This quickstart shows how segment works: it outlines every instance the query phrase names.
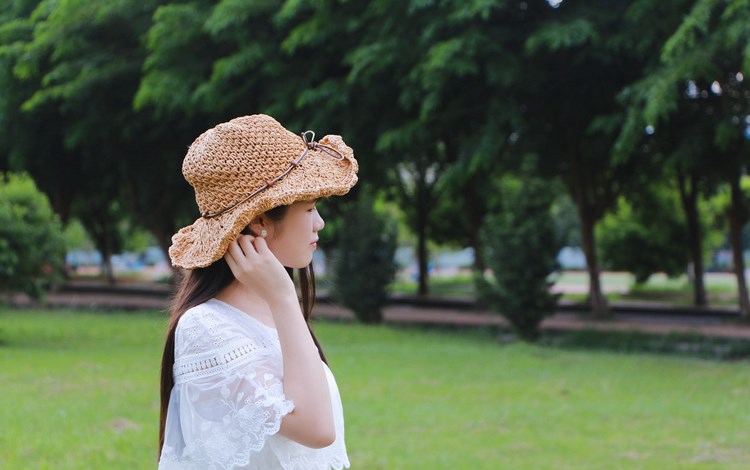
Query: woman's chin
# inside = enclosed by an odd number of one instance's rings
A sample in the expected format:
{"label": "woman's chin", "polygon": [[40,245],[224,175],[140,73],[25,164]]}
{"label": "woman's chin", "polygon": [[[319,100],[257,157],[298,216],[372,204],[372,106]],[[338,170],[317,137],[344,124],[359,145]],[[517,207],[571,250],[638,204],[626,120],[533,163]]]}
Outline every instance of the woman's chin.
{"label": "woman's chin", "polygon": [[284,264],[285,267],[295,269],[303,269],[307,267],[312,261],[312,257],[308,258],[310,259],[304,260],[296,260],[295,262],[285,263]]}

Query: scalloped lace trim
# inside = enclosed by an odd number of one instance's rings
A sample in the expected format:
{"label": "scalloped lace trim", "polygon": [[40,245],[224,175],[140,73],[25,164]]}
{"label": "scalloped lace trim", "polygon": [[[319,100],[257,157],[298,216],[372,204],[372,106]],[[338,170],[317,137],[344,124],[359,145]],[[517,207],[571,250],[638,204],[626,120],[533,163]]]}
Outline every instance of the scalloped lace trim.
{"label": "scalloped lace trim", "polygon": [[182,452],[181,458],[172,446],[165,445],[159,465],[159,470],[221,470],[244,469],[255,459],[266,444],[267,438],[278,433],[283,417],[293,410],[294,404],[282,397],[280,383],[273,383],[267,388],[258,388],[254,397],[240,395],[237,399],[245,406],[238,406],[226,386],[221,389],[221,402],[232,410],[218,422],[203,422],[200,427],[200,437],[187,445]]}

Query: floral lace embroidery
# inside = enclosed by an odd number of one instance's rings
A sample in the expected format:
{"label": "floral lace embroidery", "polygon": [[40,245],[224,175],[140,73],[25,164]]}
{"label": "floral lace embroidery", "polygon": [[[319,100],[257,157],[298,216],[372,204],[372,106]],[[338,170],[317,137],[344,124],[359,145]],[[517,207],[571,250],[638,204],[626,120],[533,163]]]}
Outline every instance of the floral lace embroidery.
{"label": "floral lace embroidery", "polygon": [[244,383],[250,384],[249,389],[255,389],[254,396],[245,396],[245,392],[240,392],[233,396],[228,387],[224,386],[220,389],[221,398],[220,403],[224,405],[226,411],[220,421],[205,421],[201,423],[197,439],[185,448],[184,455],[197,462],[202,462],[210,468],[224,469],[244,466],[250,462],[251,455],[262,449],[266,441],[266,437],[276,434],[279,430],[283,417],[293,410],[293,403],[284,399],[282,384],[270,374],[263,374],[262,378],[256,377],[254,371],[242,376]]}

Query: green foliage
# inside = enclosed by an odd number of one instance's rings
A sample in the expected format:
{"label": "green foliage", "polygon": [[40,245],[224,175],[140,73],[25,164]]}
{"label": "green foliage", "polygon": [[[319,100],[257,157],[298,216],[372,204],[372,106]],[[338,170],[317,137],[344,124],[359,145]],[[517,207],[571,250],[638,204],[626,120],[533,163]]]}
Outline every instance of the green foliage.
{"label": "green foliage", "polygon": [[[749,80],[737,78],[740,71],[750,78],[750,5],[744,0],[635,0],[631,2],[523,2],[499,0],[345,0],[219,0],[162,1],[18,0],[0,10],[0,170],[27,170],[64,220],[81,219],[101,250],[120,243],[112,237],[124,223],[149,228],[163,248],[176,228],[192,221],[195,215],[191,194],[180,173],[180,163],[189,142],[212,124],[243,114],[267,112],[295,131],[310,129],[343,135],[360,159],[361,179],[391,191],[387,196],[406,210],[419,238],[481,249],[478,228],[496,198],[491,182],[517,167],[523,154],[539,154],[546,179],[562,179],[576,208],[556,205],[558,223],[573,214],[581,219],[580,227],[587,234],[637,179],[647,186],[675,171],[702,177],[696,186],[701,198],[709,197],[719,181],[748,166],[744,132]],[[430,181],[419,192],[398,168]],[[649,172],[658,160],[668,170],[658,176]],[[688,97],[687,86],[694,85],[697,95]],[[722,94],[711,91],[715,80]],[[643,133],[648,124],[657,132]]]}
{"label": "green foliage", "polygon": [[527,39],[526,46],[526,50],[532,54],[542,49],[546,49],[551,51],[562,50],[584,45],[588,42],[597,41],[599,36],[594,25],[588,20],[584,18],[576,18],[568,22],[551,22],[542,25],[538,31]]}
{"label": "green foliage", "polygon": [[569,195],[561,192],[555,199],[551,206],[551,212],[556,228],[557,239],[560,240],[563,246],[578,247],[582,247],[580,222],[575,204]]}
{"label": "green foliage", "polygon": [[[628,19],[629,2],[561,2],[555,10],[538,11],[531,20],[524,47],[527,58],[521,78],[516,81],[526,112],[515,132],[515,157],[534,152],[541,160],[539,167],[548,180],[561,179],[575,205],[580,224],[582,245],[587,257],[587,267],[592,278],[599,276],[594,227],[612,209],[618,198],[634,182],[644,161],[629,154],[624,157],[614,150],[621,127],[633,128],[617,98],[624,88],[638,79],[651,53],[632,47],[641,32],[639,26]],[[607,315],[606,303],[596,281],[591,283],[589,298],[594,315],[601,318]]]}
{"label": "green foliage", "polygon": [[70,250],[90,250],[94,249],[94,244],[82,223],[77,219],[71,219],[65,224],[65,228],[63,233],[66,247]]}
{"label": "green foliage", "polygon": [[22,291],[34,298],[39,298],[50,285],[59,280],[66,250],[60,221],[53,212],[47,199],[36,187],[32,179],[28,175],[10,173],[6,175],[0,174],[0,291],[11,292]]}
{"label": "green foliage", "polygon": [[509,321],[518,335],[525,340],[536,340],[539,335],[539,325],[544,317],[553,314],[559,295],[550,293],[550,278],[558,272],[556,257],[561,245],[556,235],[554,222],[550,213],[550,208],[554,196],[548,183],[526,172],[521,179],[515,180],[506,179],[501,190],[502,202],[499,211],[487,218],[482,230],[487,265],[492,271],[492,276],[477,275],[477,289],[481,299]]}
{"label": "green foliage", "polygon": [[701,46],[701,39],[708,35],[710,27],[710,22],[715,13],[713,11],[719,3],[725,3],[720,0],[697,0],[694,4],[691,10],[684,18],[682,22],[672,36],[667,40],[662,49],[661,58],[663,62],[672,65],[677,63],[684,58],[685,54],[691,54]]}
{"label": "green foliage", "polygon": [[676,194],[664,191],[653,193],[634,204],[620,197],[615,211],[605,216],[597,230],[597,235],[603,264],[607,269],[627,271],[633,273],[637,284],[645,283],[652,274],[662,271],[671,277],[678,276],[684,272],[688,262],[688,253],[684,219]]}
{"label": "green foliage", "polygon": [[126,251],[137,253],[141,253],[150,247],[156,245],[156,241],[153,234],[137,226],[131,224],[125,223],[118,228],[124,238],[123,249]]}
{"label": "green foliage", "polygon": [[[727,233],[728,226],[727,214],[731,207],[731,197],[729,185],[725,184],[717,186],[715,193],[701,201],[700,208],[708,235],[707,245],[710,249],[731,248]],[[750,201],[750,176],[743,176],[740,181],[740,187],[742,192],[742,196],[745,200]],[[742,241],[744,247],[750,247],[750,225],[746,225],[743,230]]]}
{"label": "green foliage", "polygon": [[148,106],[159,116],[183,110],[189,115],[194,104],[192,96],[193,91],[209,73],[210,62],[207,58],[208,48],[206,44],[208,38],[202,29],[208,9],[199,2],[192,2],[183,4],[169,4],[160,6],[154,13],[153,21],[145,37],[146,47],[149,53],[144,61],[142,79],[134,99],[135,109],[142,109]]}
{"label": "green foliage", "polygon": [[396,227],[394,222],[381,212],[375,211],[375,201],[370,189],[360,190],[358,199],[350,203],[343,213],[343,224],[339,229],[339,242],[334,257],[334,284],[332,293],[337,300],[353,311],[358,319],[364,323],[379,323],[383,321],[382,310],[387,300],[386,287],[392,281],[395,274]]}
{"label": "green foliage", "polygon": [[148,228],[165,247],[179,222],[185,219],[186,207],[193,207],[192,199],[180,171],[180,164],[190,137],[194,138],[202,124],[164,113],[160,115],[134,109],[135,94],[141,82],[146,54],[146,35],[153,21],[154,12],[161,2],[157,0],[94,2],[86,0],[37,2],[36,8],[19,9],[18,17],[11,22],[15,27],[0,25],[0,59],[3,63],[0,79],[2,90],[0,102],[0,151],[8,156],[8,169],[28,171],[65,222],[73,216],[83,223],[97,247],[106,257],[123,244],[118,238],[118,226],[128,223]]}

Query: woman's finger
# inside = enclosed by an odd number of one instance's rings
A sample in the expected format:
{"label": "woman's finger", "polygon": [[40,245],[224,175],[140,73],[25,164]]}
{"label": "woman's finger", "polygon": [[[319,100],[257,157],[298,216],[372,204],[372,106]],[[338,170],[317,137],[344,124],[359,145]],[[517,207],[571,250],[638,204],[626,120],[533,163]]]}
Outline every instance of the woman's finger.
{"label": "woman's finger", "polygon": [[253,244],[254,237],[247,235],[241,235],[237,240],[238,244],[245,256],[248,260],[253,260],[257,259],[258,252]]}
{"label": "woman's finger", "polygon": [[236,275],[238,267],[238,265],[231,253],[228,250],[224,256],[224,258],[232,273]]}
{"label": "woman's finger", "polygon": [[243,259],[244,257],[241,250],[237,244],[235,239],[230,244],[224,256],[226,262],[234,276],[237,277],[239,272],[239,259]]}
{"label": "woman's finger", "polygon": [[257,237],[253,242],[254,246],[258,253],[262,255],[266,255],[270,253],[270,249],[269,249],[265,238],[261,237]]}
{"label": "woman's finger", "polygon": [[267,241],[263,238],[257,237],[253,242],[258,253],[259,259],[261,259],[265,262],[282,268],[283,266],[279,260],[276,256],[271,250],[268,246]]}
{"label": "woman's finger", "polygon": [[245,259],[245,255],[238,243],[238,239],[234,239],[229,245],[226,253],[232,257],[235,264],[239,264],[244,257]]}

